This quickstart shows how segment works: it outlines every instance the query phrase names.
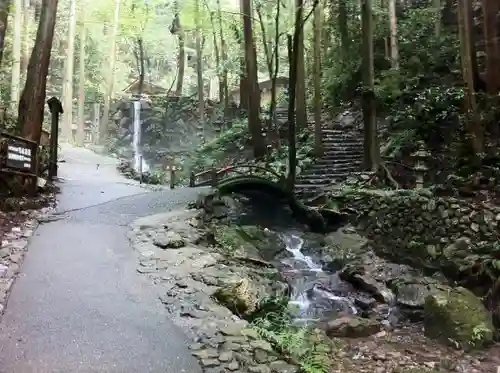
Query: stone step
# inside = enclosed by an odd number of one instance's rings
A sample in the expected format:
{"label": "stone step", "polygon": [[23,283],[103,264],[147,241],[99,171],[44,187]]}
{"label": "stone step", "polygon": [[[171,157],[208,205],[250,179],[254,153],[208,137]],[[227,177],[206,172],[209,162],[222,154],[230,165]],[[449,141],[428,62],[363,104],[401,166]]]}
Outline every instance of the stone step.
{"label": "stone step", "polygon": [[351,139],[359,141],[364,141],[363,137],[354,135],[355,134],[348,133],[344,133],[340,132],[340,133],[331,132],[327,132],[322,134],[322,138],[325,139]]}
{"label": "stone step", "polygon": [[359,153],[363,153],[363,147],[358,145],[350,144],[326,144],[324,145],[323,146],[323,150],[325,154],[330,154],[335,152],[340,153],[344,152],[345,151],[355,151]]}
{"label": "stone step", "polygon": [[323,147],[324,153],[328,154],[335,153],[333,152],[339,153],[350,152],[355,151],[359,153],[363,153],[363,148],[355,145],[341,145],[337,144],[333,145],[334,144],[330,145],[330,146],[326,145]]}
{"label": "stone step", "polygon": [[331,177],[336,176],[340,174],[355,172],[360,172],[358,171],[362,169],[361,164],[350,164],[341,166],[333,167],[325,167],[321,168],[317,167],[313,168],[309,168],[298,175],[302,177],[310,176],[314,177],[319,176]]}
{"label": "stone step", "polygon": [[323,148],[326,149],[334,149],[353,148],[363,150],[363,144],[359,142],[351,141],[324,141],[323,144]]}
{"label": "stone step", "polygon": [[352,165],[348,164],[350,165],[346,165],[335,167],[320,168],[310,169],[305,170],[299,175],[302,176],[309,175],[313,175],[319,177],[323,175],[328,175],[329,176],[341,173],[355,172],[359,171],[360,167],[360,165]]}
{"label": "stone step", "polygon": [[322,132],[322,136],[323,138],[327,137],[346,138],[355,138],[363,141],[363,137],[362,137],[357,134],[349,132],[338,130],[325,130],[323,131]]}
{"label": "stone step", "polygon": [[336,177],[328,178],[318,178],[314,179],[310,178],[306,179],[297,179],[297,182],[300,182],[300,185],[315,185],[319,187],[321,186],[321,187],[338,183],[347,178],[349,174],[345,174],[343,175],[337,175]]}
{"label": "stone step", "polygon": [[312,164],[306,169],[311,170],[318,170],[333,169],[337,167],[342,167],[348,165],[354,165],[359,166],[362,162],[362,157],[352,157],[354,158],[349,158],[335,159],[330,161],[326,161],[321,163],[317,162],[313,164]]}
{"label": "stone step", "polygon": [[[360,156],[352,156],[338,155],[340,156],[333,157],[326,159],[322,159],[317,161],[313,164],[308,167],[307,169],[314,167],[313,169],[325,169],[336,168],[336,165],[344,165],[346,164],[361,165],[364,159]],[[343,162],[345,163],[338,163]]]}
{"label": "stone step", "polygon": [[323,140],[323,144],[327,143],[329,144],[333,143],[342,144],[354,144],[358,145],[363,146],[363,141],[354,137],[346,137],[342,138],[338,137],[324,137]]}
{"label": "stone step", "polygon": [[315,172],[307,172],[300,173],[296,178],[302,180],[313,179],[322,179],[320,178],[329,179],[343,177],[348,175],[352,173],[359,172],[359,168],[353,167],[347,167],[340,169],[334,169],[322,171],[314,170]]}
{"label": "stone step", "polygon": [[323,156],[320,161],[316,162],[316,164],[328,164],[332,162],[333,161],[341,159],[349,159],[353,161],[358,161],[356,160],[362,159],[361,158],[360,154],[352,153],[338,153],[336,154],[332,154]]}

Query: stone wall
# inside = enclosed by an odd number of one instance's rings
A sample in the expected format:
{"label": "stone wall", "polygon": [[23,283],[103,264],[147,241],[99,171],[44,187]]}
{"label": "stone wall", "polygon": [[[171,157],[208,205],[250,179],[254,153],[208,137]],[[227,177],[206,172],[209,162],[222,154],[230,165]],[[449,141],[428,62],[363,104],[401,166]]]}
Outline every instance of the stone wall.
{"label": "stone wall", "polygon": [[367,190],[344,193],[339,199],[343,206],[354,210],[356,222],[361,230],[373,241],[378,252],[394,260],[407,263],[422,268],[440,270],[453,277],[461,277],[464,272],[470,272],[479,262],[490,264],[500,271],[500,261],[496,262],[500,257],[500,207],[481,202],[447,197],[439,197],[427,190],[382,191]]}

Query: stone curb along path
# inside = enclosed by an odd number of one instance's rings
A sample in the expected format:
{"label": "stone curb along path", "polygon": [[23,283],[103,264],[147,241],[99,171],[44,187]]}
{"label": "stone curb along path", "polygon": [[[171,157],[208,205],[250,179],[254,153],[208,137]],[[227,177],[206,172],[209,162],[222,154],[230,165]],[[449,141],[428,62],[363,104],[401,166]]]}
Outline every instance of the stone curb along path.
{"label": "stone curb along path", "polygon": [[198,358],[204,373],[236,372],[263,373],[297,373],[299,369],[283,360],[267,341],[263,340],[255,330],[250,328],[247,322],[214,301],[211,296],[220,286],[241,279],[244,268],[225,264],[222,255],[196,244],[200,239],[200,233],[196,228],[198,210],[179,209],[172,212],[141,218],[131,224],[128,236],[134,249],[138,254],[139,263],[137,269],[139,273],[149,276],[158,290],[160,299],[172,316],[173,321],[186,330],[194,342],[190,347],[193,355]]}
{"label": "stone curb along path", "polygon": [[4,313],[8,300],[10,294],[15,281],[20,272],[23,261],[27,251],[28,251],[29,239],[34,233],[39,224],[45,220],[52,208],[47,207],[39,210],[23,211],[19,213],[26,215],[26,220],[21,224],[12,228],[10,232],[6,233],[2,240],[0,248],[0,317]]}

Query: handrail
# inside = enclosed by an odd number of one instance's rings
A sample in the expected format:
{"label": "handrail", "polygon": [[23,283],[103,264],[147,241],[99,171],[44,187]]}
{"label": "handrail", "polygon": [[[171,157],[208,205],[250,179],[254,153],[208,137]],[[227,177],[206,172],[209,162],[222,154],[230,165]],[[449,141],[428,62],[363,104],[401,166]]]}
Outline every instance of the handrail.
{"label": "handrail", "polygon": [[[190,187],[203,186],[209,184],[213,187],[216,187],[218,183],[224,175],[231,173],[235,173],[243,176],[246,175],[250,176],[254,175],[254,171],[261,171],[264,173],[270,174],[280,180],[284,177],[275,171],[261,166],[249,164],[238,164],[236,165],[231,165],[220,168],[213,168],[196,173],[192,172],[190,176],[189,185]],[[197,183],[197,179],[206,175],[211,175],[210,180]],[[244,168],[249,169],[248,173],[237,169]]]}

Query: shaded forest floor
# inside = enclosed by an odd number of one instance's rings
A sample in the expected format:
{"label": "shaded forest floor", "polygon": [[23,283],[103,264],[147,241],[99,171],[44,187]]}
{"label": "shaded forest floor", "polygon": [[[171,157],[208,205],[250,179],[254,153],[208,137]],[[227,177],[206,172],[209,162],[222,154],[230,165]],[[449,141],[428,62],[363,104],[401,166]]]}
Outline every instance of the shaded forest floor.
{"label": "shaded forest floor", "polygon": [[402,327],[390,332],[383,331],[367,338],[349,339],[339,340],[339,347],[334,353],[335,364],[331,373],[432,373],[449,372],[472,373],[496,373],[500,363],[500,345],[496,345],[486,350],[468,353],[461,350],[457,350],[444,346],[425,337],[422,328],[418,323]]}

